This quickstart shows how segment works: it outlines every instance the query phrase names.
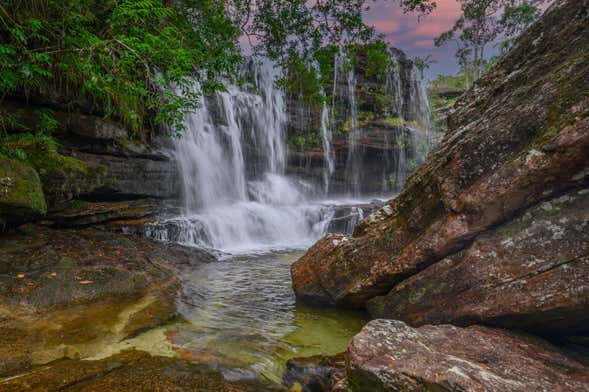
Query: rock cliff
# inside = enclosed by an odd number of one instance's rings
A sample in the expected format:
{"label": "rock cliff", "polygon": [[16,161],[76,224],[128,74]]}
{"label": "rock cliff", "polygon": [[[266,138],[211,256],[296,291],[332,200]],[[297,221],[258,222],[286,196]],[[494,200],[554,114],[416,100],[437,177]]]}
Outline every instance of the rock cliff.
{"label": "rock cliff", "polygon": [[513,50],[488,74],[460,100],[450,118],[450,129],[439,147],[409,180],[402,193],[379,211],[360,223],[352,237],[329,236],[320,241],[292,267],[294,287],[299,298],[310,302],[359,307],[363,307],[369,299],[386,294],[398,284],[446,258],[466,249],[481,235],[494,227],[504,226],[542,202],[570,194],[584,199],[589,175],[589,107],[588,74],[589,32],[583,7],[567,3],[551,8],[544,18],[520,38]]}
{"label": "rock cliff", "polygon": [[[587,205],[589,196],[589,2],[568,0],[552,4],[543,17],[519,38],[512,50],[459,100],[448,118],[449,128],[442,142],[409,180],[398,197],[360,223],[352,236],[330,235],[321,240],[292,266],[293,287],[299,300],[314,304],[366,308],[373,317],[399,320],[409,323],[374,321],[349,346],[348,380],[353,390],[575,390],[588,388],[586,368],[579,364],[564,365],[566,376],[551,373],[554,366],[529,361],[553,357],[539,348],[527,353],[520,351],[528,345],[527,338],[470,325],[480,324],[537,334],[554,342],[584,342],[589,334],[589,245]],[[497,341],[487,356],[483,342]],[[519,372],[516,380],[504,376],[512,372]]]}
{"label": "rock cliff", "polygon": [[[332,138],[331,145],[334,166],[330,178],[329,193],[337,195],[354,193],[379,195],[400,189],[406,178],[421,162],[423,150],[429,148],[423,134],[428,132],[430,116],[426,94],[422,87],[413,64],[403,52],[395,48],[387,48],[390,64],[375,64],[368,55],[369,47],[358,47],[354,52],[334,59],[334,72],[329,76],[334,84],[325,89],[327,117],[322,125],[323,106],[318,102],[310,102],[291,92],[287,96],[287,130],[289,142],[288,173],[313,183],[320,189],[326,164],[325,159],[325,148],[322,142],[322,126],[326,127]],[[357,166],[362,174],[362,180],[354,190],[350,171],[352,163]],[[350,160],[354,154],[355,163]]]}

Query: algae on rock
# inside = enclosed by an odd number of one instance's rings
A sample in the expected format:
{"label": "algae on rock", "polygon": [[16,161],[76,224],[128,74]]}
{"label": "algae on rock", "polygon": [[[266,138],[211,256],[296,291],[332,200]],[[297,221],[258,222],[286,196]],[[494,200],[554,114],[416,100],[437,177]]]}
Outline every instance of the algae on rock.
{"label": "algae on rock", "polygon": [[19,224],[36,218],[45,215],[47,211],[47,207],[39,177],[36,171],[28,164],[0,155],[0,224]]}

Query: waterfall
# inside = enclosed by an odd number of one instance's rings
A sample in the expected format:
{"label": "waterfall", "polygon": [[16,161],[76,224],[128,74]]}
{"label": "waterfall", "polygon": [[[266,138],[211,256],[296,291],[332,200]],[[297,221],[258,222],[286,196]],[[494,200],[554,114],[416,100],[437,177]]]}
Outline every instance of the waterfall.
{"label": "waterfall", "polygon": [[405,103],[403,95],[401,73],[401,65],[395,53],[391,53],[392,66],[391,66],[386,75],[385,82],[385,92],[392,97],[392,108],[393,110],[388,113],[391,116],[395,116],[399,118],[403,118],[403,112]]}
{"label": "waterfall", "polygon": [[356,101],[356,79],[353,67],[351,67],[347,74],[347,100],[349,105],[350,119],[350,126],[348,138],[348,154],[346,164],[346,177],[349,188],[349,196],[356,197],[360,197],[360,177],[362,169],[363,149],[359,144],[359,142],[362,132],[359,126],[358,119],[358,111]]}
{"label": "waterfall", "polygon": [[329,111],[326,104],[324,103],[322,108],[321,119],[321,127],[322,145],[324,156],[324,168],[323,172],[324,190],[324,195],[328,195],[330,178],[335,169],[335,159],[332,147],[332,134],[329,122]]}
{"label": "waterfall", "polygon": [[[304,117],[316,119],[315,131],[319,127],[324,166],[310,178],[286,176],[288,148],[286,131],[289,119],[284,94],[275,84],[282,72],[269,62],[247,62],[240,79],[249,81],[240,87],[225,82],[225,91],[204,96],[198,109],[184,117],[184,133],[172,143],[182,182],[182,209],[176,215],[147,226],[144,233],[151,238],[213,249],[232,254],[248,253],[277,249],[306,248],[325,234],[334,215],[344,206],[354,206],[355,201],[363,197],[389,197],[400,190],[407,177],[424,159],[432,144],[429,122],[429,110],[424,87],[408,67],[409,61],[393,56],[396,64],[385,78],[385,89],[391,100],[387,114],[403,121],[398,124],[384,123],[372,129],[359,109],[358,99],[364,99],[363,95],[357,96],[357,77],[364,81],[366,76],[357,72],[343,53],[335,56],[331,104],[327,98],[318,112],[296,106],[294,110],[308,110]],[[200,87],[195,83],[191,93],[200,94]],[[311,200],[312,195],[331,200]],[[343,196],[347,199],[332,200]]]}
{"label": "waterfall", "polygon": [[[181,137],[174,140],[175,155],[179,165],[183,186],[184,214],[151,225],[145,230],[148,236],[164,241],[175,241],[186,245],[206,247],[232,253],[278,248],[307,247],[324,233],[333,212],[332,208],[307,203],[305,184],[285,177],[286,155],[285,127],[286,115],[283,93],[274,86],[279,71],[268,62],[261,64],[250,62],[244,72],[253,76],[253,85],[242,88],[227,84],[226,91],[205,97],[199,109],[194,113],[186,115],[184,120],[185,130]],[[198,92],[198,86],[194,85],[194,92]]]}

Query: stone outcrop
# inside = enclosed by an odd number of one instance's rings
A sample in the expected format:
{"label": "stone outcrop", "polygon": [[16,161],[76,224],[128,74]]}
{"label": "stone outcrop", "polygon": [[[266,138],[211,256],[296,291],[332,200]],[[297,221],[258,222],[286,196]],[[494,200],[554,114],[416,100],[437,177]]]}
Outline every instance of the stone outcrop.
{"label": "stone outcrop", "polygon": [[175,299],[179,285],[177,269],[186,268],[200,262],[213,260],[208,254],[176,246],[157,243],[138,237],[121,235],[95,229],[61,230],[29,225],[24,225],[16,232],[4,234],[0,239],[0,375],[14,372],[61,358],[84,358],[93,355],[104,346],[166,322],[176,315]]}
{"label": "stone outcrop", "polygon": [[27,151],[28,158],[39,174],[43,186],[43,190],[48,206],[54,206],[66,202],[83,195],[89,195],[105,185],[107,177],[107,169],[104,165],[82,161],[73,157],[60,154],[56,151],[50,149],[32,148]]}
{"label": "stone outcrop", "polygon": [[161,209],[159,200],[154,199],[139,199],[132,200],[109,202],[91,202],[76,200],[63,204],[58,208],[50,211],[43,223],[44,224],[63,228],[68,227],[72,228],[74,227],[97,226],[112,223],[129,222],[141,220],[156,216]]}
{"label": "stone outcrop", "polygon": [[130,199],[151,197],[163,199],[180,197],[180,182],[178,170],[175,161],[168,155],[162,152],[166,149],[159,141],[150,143],[140,140],[131,140],[121,126],[115,122],[84,114],[68,115],[62,120],[63,132],[61,136],[64,152],[88,164],[104,167],[106,171],[106,177],[102,184],[94,189],[89,193],[92,198],[103,199]]}
{"label": "stone outcrop", "polygon": [[38,175],[30,165],[0,155],[0,227],[9,224],[19,224],[40,217],[46,213],[47,208],[40,180]]}
{"label": "stone outcrop", "polygon": [[409,391],[413,392],[440,391],[474,391],[497,392],[510,391],[514,392],[543,391],[575,392],[589,389],[589,369],[566,356],[556,348],[545,341],[531,336],[513,334],[505,331],[479,326],[462,328],[446,325],[412,328],[400,321],[386,320],[376,320],[369,323],[351,342],[348,349],[348,381],[352,391]]}
{"label": "stone outcrop", "polygon": [[107,169],[107,179],[104,185],[95,191],[95,197],[108,198],[140,198],[144,197],[165,198],[174,198],[179,196],[179,178],[175,163],[168,159],[163,158],[158,154],[153,157],[117,156],[105,154],[97,154],[81,152],[76,152],[75,156],[84,161],[104,165]]}
{"label": "stone outcrop", "polygon": [[[166,140],[146,133],[132,135],[118,122],[85,112],[67,111],[57,105],[51,112],[56,124],[52,134],[59,141],[59,149],[35,144],[20,146],[27,155],[27,159],[35,168],[40,176],[48,206],[53,207],[80,197],[93,200],[131,199],[151,197],[156,198],[177,198],[180,193],[180,180],[175,161],[166,152]],[[35,106],[36,101],[26,102],[12,99],[2,102],[0,109],[11,113],[15,117],[12,133],[37,131],[41,120],[41,112],[49,110],[43,106]]]}
{"label": "stone outcrop", "polygon": [[376,297],[368,302],[368,309],[374,318],[401,319],[413,325],[450,323],[464,325],[480,322],[516,329],[523,329],[546,335],[588,335],[589,329],[589,188],[565,194],[526,211],[524,215],[506,224],[478,236],[472,244],[463,250],[438,262],[394,287],[385,297]]}
{"label": "stone outcrop", "polygon": [[[354,98],[352,102],[347,73],[340,64],[334,86],[326,89],[325,93],[329,103],[329,128],[332,135],[332,146],[334,161],[334,171],[331,175],[329,193],[336,195],[350,193],[350,154],[356,154],[355,165],[361,166],[362,178],[358,191],[364,195],[381,195],[385,192],[398,191],[409,173],[413,172],[420,161],[418,150],[422,150],[421,137],[424,132],[420,123],[427,114],[422,112],[426,106],[425,97],[421,92],[412,61],[401,51],[395,48],[389,48],[390,60],[396,64],[386,69],[387,65],[370,63],[365,47],[358,47],[352,55],[355,81]],[[317,189],[321,189],[325,165],[321,134],[322,105],[315,102],[308,102],[295,94],[289,94],[286,101],[288,118],[287,129],[289,144],[287,173],[316,184]],[[353,131],[352,103],[354,103],[360,137],[351,146],[350,135]]]}
{"label": "stone outcrop", "polygon": [[[545,299],[535,308],[528,302],[502,310],[490,306],[492,299],[468,310],[457,301],[456,321],[451,315],[454,308],[448,309],[448,315],[436,319],[431,311],[424,314],[424,319],[469,323],[484,321],[504,323],[503,315],[518,316],[522,326],[533,331],[543,329],[542,316],[554,321],[553,330],[573,334],[589,311],[587,296],[587,262],[583,258],[586,243],[570,254],[576,261],[548,256],[542,246],[526,245],[526,262],[545,260],[536,267],[524,265],[521,257],[511,259],[500,243],[487,245],[489,240],[501,238],[500,229],[524,224],[513,219],[535,213],[534,207],[547,200],[557,204],[560,196],[565,194],[585,206],[586,192],[574,192],[586,188],[589,181],[589,70],[589,1],[570,1],[554,4],[538,22],[519,38],[512,50],[459,101],[449,120],[449,129],[442,143],[429,157],[426,163],[411,177],[400,196],[359,224],[353,236],[328,236],[320,241],[292,267],[293,286],[298,298],[310,303],[362,307],[371,299],[419,281],[428,285],[437,284],[438,277],[428,271],[428,266],[440,272],[464,259],[464,275],[471,266],[480,268],[473,283],[508,284],[488,275],[499,272],[508,280],[512,278],[522,294],[539,300],[544,289],[551,293],[564,288],[561,298]],[[395,304],[395,317],[419,323],[411,301],[419,302],[418,291],[412,296],[393,299],[393,293],[386,301]],[[510,270],[498,271],[484,268],[475,255],[477,247],[508,261]],[[559,210],[549,220],[564,228],[568,226]],[[581,228],[571,227],[578,237],[570,240],[576,244],[586,241]],[[549,233],[536,230],[532,235],[546,240]],[[373,302],[373,312],[380,315],[378,302]],[[545,242],[544,247],[555,246],[555,239]],[[485,288],[479,292],[493,294],[493,287]],[[562,281],[570,270],[572,282]],[[529,279],[520,278],[519,272],[531,274]],[[431,277],[429,282],[420,279],[421,273]],[[565,314],[573,319],[563,320]]]}

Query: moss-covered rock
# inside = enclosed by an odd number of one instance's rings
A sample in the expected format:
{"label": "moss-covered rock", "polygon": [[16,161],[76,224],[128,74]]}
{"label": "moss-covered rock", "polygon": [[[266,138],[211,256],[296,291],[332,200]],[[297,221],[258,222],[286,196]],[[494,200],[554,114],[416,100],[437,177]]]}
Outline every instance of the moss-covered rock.
{"label": "moss-covered rock", "polygon": [[27,151],[28,159],[37,170],[49,205],[55,205],[73,199],[80,195],[87,194],[104,185],[106,180],[107,169],[104,165],[93,163],[88,163],[72,157],[62,155],[52,149],[38,147]]}
{"label": "moss-covered rock", "polygon": [[22,223],[33,219],[46,213],[47,208],[39,177],[35,170],[27,164],[0,155],[0,224]]}

